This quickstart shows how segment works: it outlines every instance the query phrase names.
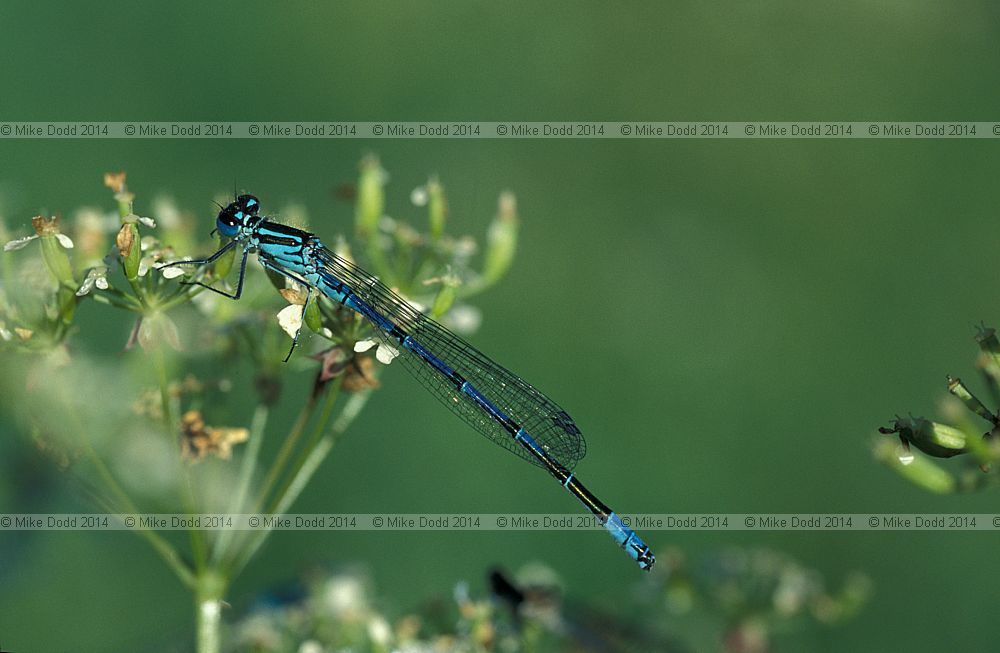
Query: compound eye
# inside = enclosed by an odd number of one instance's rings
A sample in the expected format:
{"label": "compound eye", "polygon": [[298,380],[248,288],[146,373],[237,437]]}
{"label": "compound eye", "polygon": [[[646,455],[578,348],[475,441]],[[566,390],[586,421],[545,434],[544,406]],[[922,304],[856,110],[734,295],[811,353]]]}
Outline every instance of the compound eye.
{"label": "compound eye", "polygon": [[259,202],[256,197],[248,194],[238,196],[237,202],[249,215],[256,215],[259,209]]}
{"label": "compound eye", "polygon": [[224,235],[232,237],[238,232],[241,221],[242,211],[236,211],[230,206],[220,212],[217,218],[217,227]]}

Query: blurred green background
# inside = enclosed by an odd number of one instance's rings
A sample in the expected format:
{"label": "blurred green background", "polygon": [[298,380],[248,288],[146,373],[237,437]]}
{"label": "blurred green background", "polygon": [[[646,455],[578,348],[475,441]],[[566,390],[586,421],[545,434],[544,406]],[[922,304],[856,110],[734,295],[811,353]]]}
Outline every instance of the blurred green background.
{"label": "blurred green background", "polygon": [[[503,188],[517,192],[523,222],[521,246],[511,276],[479,301],[486,320],[472,341],[568,407],[589,438],[589,455],[578,471],[600,496],[623,512],[989,512],[1000,505],[996,494],[932,497],[871,460],[873,430],[897,412],[933,413],[946,372],[972,376],[973,322],[1000,322],[1000,277],[993,256],[1000,243],[994,141],[498,141],[397,140],[141,141],[4,140],[0,145],[0,209],[10,225],[25,225],[32,215],[109,204],[101,173],[124,168],[141,204],[164,192],[212,223],[210,199],[238,184],[274,207],[302,203],[324,237],[351,230],[352,207],[334,198],[334,188],[355,178],[359,156],[374,151],[391,175],[387,213],[416,219],[408,193],[436,172],[448,189],[453,232],[483,233]],[[0,119],[13,120],[996,120],[1000,89],[986,73],[1000,65],[996,3],[846,2],[822,6],[772,0],[729,6],[685,2],[647,7],[448,2],[427,5],[204,3],[45,4],[7,1],[0,24]],[[477,437],[397,370],[389,370],[384,387],[297,505],[300,512],[571,512],[577,507],[549,478]],[[191,636],[189,597],[140,539],[120,532],[0,535],[0,645],[15,651],[155,650]],[[649,533],[653,547],[676,544],[693,553],[735,544],[776,546],[837,579],[853,568],[870,573],[877,593],[860,618],[815,644],[830,650],[982,650],[986,639],[982,610],[994,600],[995,533],[671,533]],[[232,590],[230,601],[240,609],[260,590],[295,576],[309,563],[364,561],[384,598],[402,610],[467,578],[480,587],[487,567],[541,559],[558,570],[573,597],[612,607],[639,574],[603,537],[564,533],[335,534],[279,532]],[[0,512],[80,510],[85,506],[66,490],[36,491],[0,480]],[[128,334],[128,320],[100,322],[93,315],[85,339],[112,353]],[[28,444],[0,414],[3,456],[14,456]]]}

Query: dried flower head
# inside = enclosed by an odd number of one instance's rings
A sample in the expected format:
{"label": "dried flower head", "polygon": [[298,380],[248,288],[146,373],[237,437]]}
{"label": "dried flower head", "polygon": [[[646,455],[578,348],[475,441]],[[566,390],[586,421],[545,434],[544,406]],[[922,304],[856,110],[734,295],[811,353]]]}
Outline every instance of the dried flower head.
{"label": "dried flower head", "polygon": [[118,172],[107,172],[104,174],[103,181],[104,185],[110,189],[115,193],[120,193],[124,191],[126,179],[126,171],[120,171]]}
{"label": "dried flower head", "polygon": [[182,435],[182,457],[190,462],[198,462],[211,453],[224,460],[230,460],[233,445],[247,441],[250,432],[245,428],[223,427],[213,427],[207,426],[200,411],[192,410],[184,414],[181,419]]}

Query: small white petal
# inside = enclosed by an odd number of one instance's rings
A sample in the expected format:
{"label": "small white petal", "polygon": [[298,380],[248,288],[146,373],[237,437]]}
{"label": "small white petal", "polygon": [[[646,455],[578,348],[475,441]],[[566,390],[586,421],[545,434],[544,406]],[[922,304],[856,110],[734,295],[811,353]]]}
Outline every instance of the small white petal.
{"label": "small white petal", "polygon": [[152,265],[153,261],[152,256],[146,256],[141,258],[138,266],[137,275],[141,277],[145,276],[148,272]]}
{"label": "small white petal", "polygon": [[96,267],[89,270],[85,280],[76,294],[78,296],[83,296],[89,293],[95,286],[105,291],[109,286],[106,276],[108,272],[107,267]]}
{"label": "small white petal", "polygon": [[166,279],[173,279],[184,275],[184,270],[179,266],[174,266],[172,267],[164,268],[161,272],[162,276]]}
{"label": "small white petal", "polygon": [[420,186],[413,189],[410,196],[411,202],[416,206],[422,207],[426,205],[428,201],[428,195],[426,187]]}
{"label": "small white petal", "polygon": [[74,246],[73,242],[70,237],[61,233],[57,233],[56,237],[58,241],[64,248],[68,249],[72,249]]}
{"label": "small white petal", "polygon": [[2,325],[0,325],[0,339],[5,341],[9,341],[13,338],[13,334]]}
{"label": "small white petal", "polygon": [[357,341],[354,346],[354,351],[360,353],[365,352],[369,350],[374,346],[378,345],[378,341],[372,338],[368,338],[363,340]]}
{"label": "small white petal", "polygon": [[7,242],[4,246],[4,251],[12,251],[21,249],[27,245],[31,241],[40,237],[36,234]]}
{"label": "small white petal", "polygon": [[155,228],[156,224],[154,219],[149,217],[138,217],[138,222],[150,228]]}
{"label": "small white petal", "polygon": [[84,296],[88,294],[95,285],[95,279],[92,275],[88,274],[88,275],[76,293],[75,292],[76,296]]}
{"label": "small white petal", "polygon": [[302,307],[293,304],[287,306],[277,314],[279,325],[290,337],[294,338],[301,328],[302,324]]}
{"label": "small white petal", "polygon": [[380,362],[387,365],[391,363],[393,359],[399,355],[399,351],[392,347],[382,342],[376,350],[376,359]]}

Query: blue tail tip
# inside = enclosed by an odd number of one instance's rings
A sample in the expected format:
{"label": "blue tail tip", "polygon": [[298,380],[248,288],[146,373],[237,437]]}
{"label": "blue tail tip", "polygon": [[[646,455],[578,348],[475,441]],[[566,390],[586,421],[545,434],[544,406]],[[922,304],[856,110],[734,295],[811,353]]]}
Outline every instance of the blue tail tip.
{"label": "blue tail tip", "polygon": [[616,514],[612,512],[607,518],[604,524],[605,528],[619,545],[628,553],[630,557],[638,563],[641,569],[649,571],[655,562],[655,557],[651,550],[633,530]]}
{"label": "blue tail tip", "polygon": [[633,555],[634,558],[642,570],[646,571],[650,571],[656,560],[655,556],[649,547],[640,541],[634,550]]}

